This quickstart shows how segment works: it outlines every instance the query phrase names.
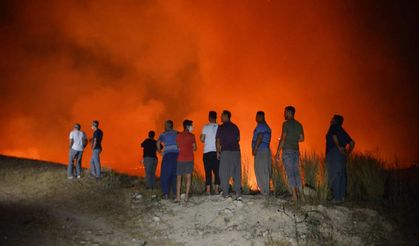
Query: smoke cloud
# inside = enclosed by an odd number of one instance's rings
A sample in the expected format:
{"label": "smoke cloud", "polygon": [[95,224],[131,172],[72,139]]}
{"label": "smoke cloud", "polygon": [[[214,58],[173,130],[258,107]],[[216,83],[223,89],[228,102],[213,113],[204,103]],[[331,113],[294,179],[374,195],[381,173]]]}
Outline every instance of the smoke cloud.
{"label": "smoke cloud", "polygon": [[[309,151],[323,152],[325,134],[331,117],[335,112],[345,116],[344,126],[356,141],[358,150],[374,152],[384,158],[399,158],[403,164],[419,160],[417,149],[419,115],[417,110],[418,84],[418,8],[399,1],[384,1],[377,5],[369,1],[333,1],[300,3],[293,1],[48,1],[1,1],[0,6],[0,114],[0,153],[67,162],[68,133],[75,122],[81,123],[84,131],[91,136],[90,124],[93,119],[99,120],[104,131],[104,144],[103,160],[106,166],[133,173],[141,157],[139,145],[150,129],[162,132],[164,119],[174,119],[176,129],[181,130],[181,121],[187,117],[194,121],[197,138],[210,110],[229,109],[233,114],[232,120],[240,127],[242,138],[241,146],[245,160],[250,159],[250,144],[256,110],[264,110],[273,131],[272,148],[276,148],[285,106],[294,105],[297,109],[296,116],[305,126],[306,140],[302,149]],[[202,165],[198,153],[195,158],[200,169]]]}

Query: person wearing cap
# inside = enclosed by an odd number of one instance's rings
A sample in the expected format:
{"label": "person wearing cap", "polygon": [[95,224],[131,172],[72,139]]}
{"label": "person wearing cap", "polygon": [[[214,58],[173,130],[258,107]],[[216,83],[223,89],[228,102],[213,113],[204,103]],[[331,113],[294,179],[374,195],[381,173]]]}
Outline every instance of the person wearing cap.
{"label": "person wearing cap", "polygon": [[82,130],[81,132],[81,127],[79,123],[75,123],[73,130],[70,133],[69,137],[70,141],[69,147],[70,151],[69,152],[69,156],[68,175],[68,179],[73,179],[73,172],[74,160],[76,163],[76,176],[77,178],[81,178],[81,168],[82,158],[83,152],[87,144],[87,139],[86,135]]}
{"label": "person wearing cap", "polygon": [[346,165],[348,156],[351,154],[355,146],[355,143],[347,132],[342,128],[344,120],[343,116],[339,115],[334,115],[331,120],[329,129],[326,135],[326,161],[327,165],[329,186],[332,190],[333,198],[332,203],[339,203],[344,202],[346,194],[346,183],[347,179],[346,172]]}
{"label": "person wearing cap", "polygon": [[101,175],[101,170],[100,155],[102,151],[102,145],[103,133],[101,129],[99,129],[99,122],[95,119],[92,123],[93,136],[91,140],[92,152],[92,156],[90,164],[91,164],[91,175],[98,179]]}
{"label": "person wearing cap", "polygon": [[270,149],[271,133],[271,129],[266,122],[265,117],[265,113],[262,111],[258,111],[256,114],[256,119],[257,125],[253,132],[252,147],[252,153],[254,157],[254,168],[257,184],[260,190],[262,195],[268,196],[270,192],[270,178],[272,167],[272,157]]}
{"label": "person wearing cap", "polygon": [[183,175],[186,180],[186,187],[185,202],[188,201],[191,182],[191,177],[194,167],[194,154],[193,152],[197,150],[195,135],[191,133],[193,128],[192,123],[194,123],[190,120],[184,120],[183,125],[184,131],[178,134],[176,139],[177,145],[179,149],[179,153],[177,161],[177,185],[176,183],[177,190],[175,202],[180,202],[181,182]]}

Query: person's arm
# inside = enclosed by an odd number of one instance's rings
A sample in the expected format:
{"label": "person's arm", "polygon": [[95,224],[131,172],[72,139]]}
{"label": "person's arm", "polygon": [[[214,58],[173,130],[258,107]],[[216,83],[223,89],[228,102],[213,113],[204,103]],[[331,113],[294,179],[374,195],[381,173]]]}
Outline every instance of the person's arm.
{"label": "person's arm", "polygon": [[144,148],[145,139],[141,144],[140,146],[143,148]]}
{"label": "person's arm", "polygon": [[221,143],[220,138],[217,138],[216,141],[217,158],[218,159],[220,159],[221,149]]}
{"label": "person's arm", "polygon": [[206,143],[205,142],[206,135],[202,133],[200,136],[200,140],[202,143]]}
{"label": "person's arm", "polygon": [[70,138],[69,143],[69,148],[71,149],[74,143],[74,142],[73,138]]}
{"label": "person's arm", "polygon": [[95,137],[93,137],[92,144],[92,149],[95,149],[96,147],[97,142],[97,138]]}
{"label": "person's arm", "polygon": [[162,147],[162,145],[161,140],[158,140],[156,146],[157,144],[157,150],[160,154],[161,153]]}
{"label": "person's arm", "polygon": [[301,127],[301,132],[299,138],[299,142],[304,142],[304,138],[305,140],[304,135],[304,131],[302,125]]}
{"label": "person's arm", "polygon": [[337,135],[333,134],[332,136],[334,144],[335,144],[339,151],[341,153],[346,155],[347,154],[346,151],[345,147],[341,147],[339,143],[339,141]]}
{"label": "person's arm", "polygon": [[88,140],[86,135],[84,135],[83,140],[83,149],[85,149],[88,143]]}
{"label": "person's arm", "polygon": [[275,156],[276,160],[280,160],[280,153],[284,145],[286,138],[287,135],[285,129],[285,124],[284,122],[282,129],[280,140],[278,146],[277,151]]}
{"label": "person's arm", "polygon": [[349,144],[348,155],[351,154],[355,147],[355,142],[352,140]]}
{"label": "person's arm", "polygon": [[263,138],[263,133],[259,133],[257,136],[256,143],[252,151],[252,154],[255,155],[256,155],[257,151],[259,147],[262,142]]}
{"label": "person's arm", "polygon": [[194,135],[193,145],[192,143],[193,149],[193,151],[196,151],[197,150],[197,146],[195,137]]}

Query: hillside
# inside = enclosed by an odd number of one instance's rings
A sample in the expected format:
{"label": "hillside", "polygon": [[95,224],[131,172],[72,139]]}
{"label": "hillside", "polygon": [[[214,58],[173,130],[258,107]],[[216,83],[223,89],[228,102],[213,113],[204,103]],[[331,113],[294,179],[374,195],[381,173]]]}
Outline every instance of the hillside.
{"label": "hillside", "polygon": [[102,180],[97,181],[88,177],[77,180],[66,180],[66,167],[53,163],[0,156],[0,245],[7,245],[300,245],[333,244],[346,245],[381,244],[400,237],[397,227],[376,210],[354,206],[333,206],[325,204],[307,204],[293,205],[285,198],[274,198],[264,199],[258,196],[244,196],[242,201],[235,201],[217,196],[208,196],[194,195],[188,204],[176,204],[171,201],[161,200],[159,193],[146,190],[142,179],[111,172],[107,172]]}

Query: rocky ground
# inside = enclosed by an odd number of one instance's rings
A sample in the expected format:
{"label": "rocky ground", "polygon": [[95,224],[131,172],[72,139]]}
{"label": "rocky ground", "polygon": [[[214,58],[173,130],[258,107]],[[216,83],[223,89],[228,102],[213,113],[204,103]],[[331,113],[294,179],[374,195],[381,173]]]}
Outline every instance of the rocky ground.
{"label": "rocky ground", "polygon": [[100,182],[85,176],[79,180],[67,180],[63,166],[26,160],[0,157],[0,245],[318,245],[356,245],[389,244],[397,233],[397,228],[382,215],[375,210],[357,207],[303,204],[293,205],[286,199],[271,197],[267,199],[260,196],[244,196],[242,202],[215,196],[193,195],[189,202],[177,204],[170,200],[161,200],[158,192],[145,191],[142,180],[109,172]]}

